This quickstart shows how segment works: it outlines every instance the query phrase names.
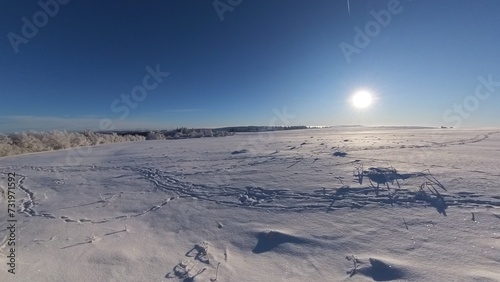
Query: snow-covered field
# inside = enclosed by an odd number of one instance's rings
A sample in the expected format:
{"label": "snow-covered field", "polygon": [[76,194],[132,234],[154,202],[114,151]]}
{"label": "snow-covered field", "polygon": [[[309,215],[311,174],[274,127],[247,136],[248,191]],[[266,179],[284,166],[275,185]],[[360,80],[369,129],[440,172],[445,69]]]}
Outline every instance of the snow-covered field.
{"label": "snow-covered field", "polygon": [[[0,158],[0,204],[0,281],[216,281],[336,281],[500,281],[500,129],[471,130],[392,128],[332,128],[245,134],[227,137],[111,144],[96,146],[75,157],[73,149]],[[8,273],[9,238],[7,204],[7,175],[10,171],[17,173],[16,202],[16,274]]]}

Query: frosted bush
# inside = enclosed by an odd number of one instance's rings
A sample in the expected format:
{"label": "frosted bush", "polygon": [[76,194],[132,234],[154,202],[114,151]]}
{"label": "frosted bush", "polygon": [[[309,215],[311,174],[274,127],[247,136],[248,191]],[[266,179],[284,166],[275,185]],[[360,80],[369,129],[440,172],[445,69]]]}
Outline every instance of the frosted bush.
{"label": "frosted bush", "polygon": [[115,133],[109,134],[97,133],[90,131],[86,131],[83,133],[60,131],[51,131],[49,132],[29,132],[13,133],[8,135],[0,134],[0,157],[28,153],[64,149],[76,147],[89,146],[101,144],[123,142],[127,142],[145,140],[145,137],[137,135],[130,135],[120,136]]}
{"label": "frosted bush", "polygon": [[98,133],[88,130],[82,133],[61,131],[56,130],[47,132],[26,132],[7,134],[0,134],[0,157],[27,153],[56,150],[78,147],[121,142],[130,142],[146,140],[154,140],[177,139],[189,138],[212,137],[221,137],[235,134],[230,132],[207,129],[194,129],[180,128],[173,131],[149,131],[146,136],[128,134],[124,135],[120,135],[116,133]]}
{"label": "frosted bush", "polygon": [[147,135],[146,140],[162,140],[166,139],[164,135],[165,134],[163,134],[159,132],[149,131]]}

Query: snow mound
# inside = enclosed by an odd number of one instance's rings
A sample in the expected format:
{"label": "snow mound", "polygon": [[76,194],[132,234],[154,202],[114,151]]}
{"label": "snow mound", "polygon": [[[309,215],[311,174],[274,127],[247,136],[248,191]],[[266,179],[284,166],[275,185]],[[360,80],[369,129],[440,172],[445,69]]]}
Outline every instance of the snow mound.
{"label": "snow mound", "polygon": [[306,244],[311,242],[310,240],[278,231],[268,230],[258,233],[256,237],[258,241],[252,252],[257,254],[266,252],[271,251],[275,248],[282,244],[288,243],[293,244]]}

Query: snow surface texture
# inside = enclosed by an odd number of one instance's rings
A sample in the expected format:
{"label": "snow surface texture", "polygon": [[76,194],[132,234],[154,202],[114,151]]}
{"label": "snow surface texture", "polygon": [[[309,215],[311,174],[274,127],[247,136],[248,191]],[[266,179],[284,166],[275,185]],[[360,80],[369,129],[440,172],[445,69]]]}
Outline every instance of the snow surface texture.
{"label": "snow surface texture", "polygon": [[[0,158],[0,266],[0,281],[500,281],[500,130],[397,129],[343,128],[240,134],[226,138],[146,141],[95,146],[76,157],[66,150]],[[17,172],[17,265],[15,276],[7,272],[7,216],[6,193],[8,172]]]}

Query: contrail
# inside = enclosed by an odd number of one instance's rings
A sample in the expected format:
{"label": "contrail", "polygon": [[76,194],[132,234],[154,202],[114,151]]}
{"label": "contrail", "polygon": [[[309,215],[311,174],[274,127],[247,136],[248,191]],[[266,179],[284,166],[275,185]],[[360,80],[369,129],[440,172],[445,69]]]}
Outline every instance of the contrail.
{"label": "contrail", "polygon": [[347,3],[348,13],[350,16],[350,0],[347,0]]}

